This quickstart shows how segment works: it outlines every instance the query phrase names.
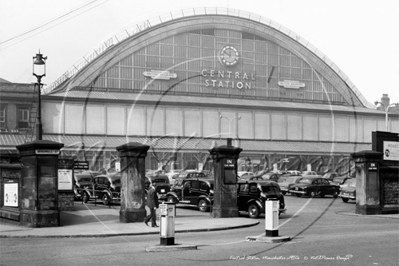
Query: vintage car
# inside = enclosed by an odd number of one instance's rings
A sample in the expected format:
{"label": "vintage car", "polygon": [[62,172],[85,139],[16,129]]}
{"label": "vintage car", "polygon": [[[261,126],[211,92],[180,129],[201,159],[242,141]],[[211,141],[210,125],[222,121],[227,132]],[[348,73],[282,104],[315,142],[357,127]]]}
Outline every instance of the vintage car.
{"label": "vintage car", "polygon": [[285,194],[288,193],[291,186],[297,184],[303,177],[299,175],[290,175],[292,176],[288,176],[285,180],[280,182],[280,179],[278,183],[280,187],[281,191],[283,195],[287,195]]}
{"label": "vintage car", "polygon": [[303,176],[307,176],[311,175],[314,176],[319,175],[314,171],[304,171],[300,174]]}
{"label": "vintage car", "polygon": [[279,186],[276,182],[272,181],[255,181],[257,180],[247,181],[242,180],[237,182],[237,202],[238,210],[242,212],[247,212],[250,218],[257,218],[261,213],[265,213],[265,201],[269,199],[274,199],[279,200],[279,214],[280,214],[286,211],[284,197],[280,190]]}
{"label": "vintage car", "polygon": [[196,178],[208,178],[208,176],[203,171],[199,170],[187,170],[180,172],[179,176],[175,179],[179,179]]}
{"label": "vintage car", "polygon": [[325,173],[323,176],[323,178],[324,178],[331,182],[331,180],[332,182],[334,178],[339,176],[339,174],[335,172],[327,172],[329,173]]}
{"label": "vintage car", "polygon": [[356,179],[354,178],[346,182],[346,186],[341,188],[340,192],[338,196],[342,199],[342,201],[346,203],[347,202],[350,200],[356,200]]}
{"label": "vintage car", "polygon": [[74,192],[74,196],[75,200],[81,200],[82,198],[83,193],[82,193],[84,189],[92,186],[93,178],[98,175],[101,175],[101,172],[93,171],[83,171],[74,174],[74,184],[73,188]]}
{"label": "vintage car", "polygon": [[318,196],[323,197],[326,195],[331,195],[335,198],[338,197],[339,191],[339,186],[331,184],[328,180],[325,179],[320,176],[306,176],[301,179],[297,184],[291,186],[289,190],[290,193],[297,196],[297,197],[306,196],[314,197]]}
{"label": "vintage car", "polygon": [[332,181],[331,180],[331,184],[334,184],[340,186],[344,184],[348,179],[352,179],[350,178],[352,177],[345,175],[341,176],[338,176],[334,177]]}
{"label": "vintage car", "polygon": [[151,183],[153,183],[158,196],[159,201],[167,201],[167,193],[171,191],[170,182],[168,176],[164,174],[160,174],[158,175],[154,175],[146,176],[145,183],[145,195],[147,195],[147,192]]}
{"label": "vintage car", "polygon": [[214,179],[206,178],[190,178],[186,179],[180,178],[175,183],[172,189],[167,195],[168,201],[171,202],[185,204],[194,205],[198,206],[198,209],[203,212],[209,211],[213,203],[213,197]]}
{"label": "vintage car", "polygon": [[121,186],[121,173],[113,173],[115,174],[103,175],[98,175],[93,178],[92,184],[90,187],[86,187],[83,192],[83,200],[86,204],[89,200],[96,199],[101,199],[104,205],[109,205],[115,203],[120,203],[121,197],[120,198]]}
{"label": "vintage car", "polygon": [[280,176],[284,174],[278,173],[270,172],[268,173],[267,173],[263,175],[262,174],[262,179],[265,180],[273,181],[277,182]]}

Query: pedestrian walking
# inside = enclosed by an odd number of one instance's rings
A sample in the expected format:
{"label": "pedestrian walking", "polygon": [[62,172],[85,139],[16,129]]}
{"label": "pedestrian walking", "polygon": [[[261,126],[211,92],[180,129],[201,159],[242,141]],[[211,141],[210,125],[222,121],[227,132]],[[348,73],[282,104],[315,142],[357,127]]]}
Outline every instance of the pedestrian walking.
{"label": "pedestrian walking", "polygon": [[158,227],[158,225],[156,223],[156,210],[159,206],[157,193],[155,189],[155,183],[151,183],[149,189],[147,193],[147,206],[149,207],[150,211],[149,215],[148,215],[144,218],[144,222],[148,227],[148,222],[151,220],[152,227]]}

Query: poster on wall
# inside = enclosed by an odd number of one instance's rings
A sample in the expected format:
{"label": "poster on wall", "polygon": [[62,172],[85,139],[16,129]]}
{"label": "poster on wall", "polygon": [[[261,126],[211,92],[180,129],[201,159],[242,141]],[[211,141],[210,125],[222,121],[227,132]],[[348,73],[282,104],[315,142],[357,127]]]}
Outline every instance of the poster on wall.
{"label": "poster on wall", "polygon": [[384,155],[383,156],[383,160],[395,161],[399,161],[399,142],[389,141],[384,141],[383,144],[383,151]]}
{"label": "poster on wall", "polygon": [[13,207],[18,207],[18,183],[14,182],[12,183],[4,183],[4,206]]}
{"label": "poster on wall", "polygon": [[72,191],[73,187],[72,176],[72,169],[59,169],[58,172],[58,190],[63,190]]}

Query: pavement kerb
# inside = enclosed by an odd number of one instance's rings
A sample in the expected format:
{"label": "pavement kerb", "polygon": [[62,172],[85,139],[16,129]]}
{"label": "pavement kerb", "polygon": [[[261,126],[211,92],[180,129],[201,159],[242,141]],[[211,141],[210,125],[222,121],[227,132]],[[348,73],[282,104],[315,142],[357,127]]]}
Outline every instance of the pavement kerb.
{"label": "pavement kerb", "polygon": [[339,215],[355,216],[365,218],[376,218],[393,219],[399,219],[399,214],[372,214],[368,215],[360,214],[349,212],[343,212],[339,211],[335,213]]}
{"label": "pavement kerb", "polygon": [[[159,231],[152,232],[144,232],[128,233],[106,234],[93,234],[81,235],[83,234],[77,235],[25,235],[21,236],[5,235],[0,235],[0,238],[101,238],[121,236],[131,236],[146,235],[150,235],[159,234]],[[175,233],[182,233],[203,232],[218,231],[236,229],[240,228],[244,228],[258,225],[261,222],[257,221],[250,224],[234,226],[221,227],[217,228],[211,228],[191,229],[175,230]]]}

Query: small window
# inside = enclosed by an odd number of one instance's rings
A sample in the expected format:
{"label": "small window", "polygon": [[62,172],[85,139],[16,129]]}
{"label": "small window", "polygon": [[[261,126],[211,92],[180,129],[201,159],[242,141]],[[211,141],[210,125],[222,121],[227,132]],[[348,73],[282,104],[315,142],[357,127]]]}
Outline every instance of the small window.
{"label": "small window", "polygon": [[258,190],[256,185],[251,185],[250,188],[250,193],[253,194],[257,194]]}
{"label": "small window", "polygon": [[18,128],[28,128],[29,126],[29,108],[25,107],[20,107],[18,110]]}
{"label": "small window", "polygon": [[207,191],[209,188],[208,184],[205,182],[200,182],[200,190],[205,191]]}
{"label": "small window", "polygon": [[199,181],[192,181],[192,188],[195,189],[199,189],[200,187]]}
{"label": "small window", "polygon": [[5,128],[6,126],[6,110],[5,106],[0,106],[0,128]]}

